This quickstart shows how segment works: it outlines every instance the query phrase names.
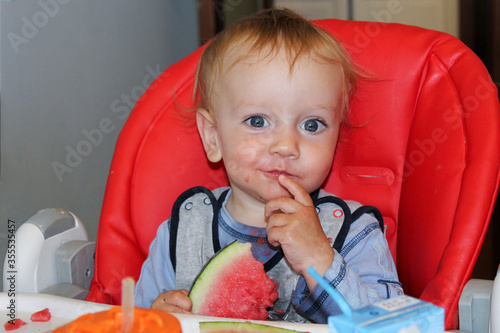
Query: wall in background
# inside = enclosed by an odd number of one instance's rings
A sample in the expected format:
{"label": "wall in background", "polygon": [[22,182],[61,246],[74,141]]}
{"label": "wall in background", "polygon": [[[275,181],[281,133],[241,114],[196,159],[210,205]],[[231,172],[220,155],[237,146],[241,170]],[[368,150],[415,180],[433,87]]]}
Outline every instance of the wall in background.
{"label": "wall in background", "polygon": [[195,50],[198,44],[197,0],[99,0],[29,0],[23,1],[0,1],[1,44],[0,175],[0,262],[2,266],[6,245],[7,219],[15,221],[17,227],[38,210],[49,207],[60,207],[70,210],[79,217],[87,228],[91,239],[95,239],[102,201],[110,163],[117,137],[135,102],[156,77],[171,64]]}
{"label": "wall in background", "polygon": [[310,19],[334,18],[350,20],[379,22],[384,23],[392,22],[419,26],[430,29],[446,32],[458,37],[459,33],[459,0],[400,0],[396,1],[392,0],[274,0],[275,6],[287,7],[295,10]]}

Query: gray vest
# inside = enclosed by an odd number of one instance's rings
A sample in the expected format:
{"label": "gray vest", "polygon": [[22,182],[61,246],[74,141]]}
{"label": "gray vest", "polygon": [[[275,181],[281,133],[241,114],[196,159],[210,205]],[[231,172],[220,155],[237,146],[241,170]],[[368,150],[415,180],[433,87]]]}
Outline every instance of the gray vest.
{"label": "gray vest", "polygon": [[[194,281],[205,265],[215,253],[221,249],[218,232],[218,220],[219,210],[226,197],[229,188],[221,188],[211,191],[203,187],[195,187],[184,192],[175,202],[172,212],[170,224],[170,256],[176,275],[176,289],[185,289],[190,290]],[[355,202],[346,202],[324,191],[320,190],[311,195],[315,204],[324,232],[331,241],[332,247],[340,252],[348,232],[351,223],[364,213],[380,213],[372,207],[361,205]],[[299,315],[291,305],[291,299],[296,287],[300,275],[290,267],[281,250],[263,265],[269,277],[277,282],[279,297],[270,313],[284,320],[292,322],[304,322],[308,320]]]}

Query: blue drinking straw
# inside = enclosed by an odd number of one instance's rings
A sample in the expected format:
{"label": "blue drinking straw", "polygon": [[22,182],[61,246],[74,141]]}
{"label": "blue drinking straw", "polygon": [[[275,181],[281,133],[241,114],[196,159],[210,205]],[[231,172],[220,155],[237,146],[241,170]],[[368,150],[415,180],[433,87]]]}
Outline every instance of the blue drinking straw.
{"label": "blue drinking straw", "polygon": [[341,294],[337,291],[331,286],[310,266],[307,271],[318,283],[322,287],[326,290],[339,306],[344,315],[350,318],[353,316],[351,308]]}

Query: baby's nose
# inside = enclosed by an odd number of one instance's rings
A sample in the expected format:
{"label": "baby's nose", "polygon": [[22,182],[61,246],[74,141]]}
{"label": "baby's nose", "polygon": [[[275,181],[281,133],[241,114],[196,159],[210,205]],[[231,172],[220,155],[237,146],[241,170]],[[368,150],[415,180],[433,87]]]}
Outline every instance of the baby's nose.
{"label": "baby's nose", "polygon": [[299,155],[299,148],[298,135],[295,131],[291,130],[282,130],[275,134],[272,141],[270,148],[270,153],[274,155],[274,154],[278,155],[282,157],[288,157],[297,158]]}

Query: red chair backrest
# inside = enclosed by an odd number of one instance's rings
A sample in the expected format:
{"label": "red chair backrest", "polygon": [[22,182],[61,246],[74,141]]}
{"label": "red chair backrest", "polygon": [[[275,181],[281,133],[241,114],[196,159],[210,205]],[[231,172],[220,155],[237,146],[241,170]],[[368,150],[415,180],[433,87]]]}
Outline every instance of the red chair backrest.
{"label": "red chair backrest", "polygon": [[[325,189],[343,198],[378,207],[384,216],[389,244],[396,261],[401,282],[406,293],[434,303],[446,308],[446,329],[458,327],[457,308],[461,290],[471,274],[485,234],[498,189],[500,156],[500,118],[497,90],[483,64],[467,47],[454,37],[438,32],[398,24],[346,21],[330,19],[314,22],[338,38],[359,65],[374,76],[361,84],[354,97],[351,108],[352,122],[363,126],[344,129],[331,174],[324,185]],[[169,68],[155,81],[137,103],[119,137],[111,167],[102,210],[97,242],[95,273],[88,300],[119,305],[121,280],[125,276],[138,277],[150,243],[155,236],[158,225],[170,216],[172,204],[179,194],[189,187],[203,185],[213,189],[227,184],[223,168],[209,164],[204,153],[190,109],[196,63],[201,53],[200,49]]]}

